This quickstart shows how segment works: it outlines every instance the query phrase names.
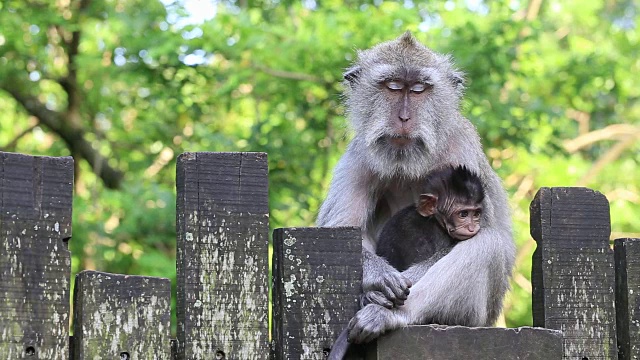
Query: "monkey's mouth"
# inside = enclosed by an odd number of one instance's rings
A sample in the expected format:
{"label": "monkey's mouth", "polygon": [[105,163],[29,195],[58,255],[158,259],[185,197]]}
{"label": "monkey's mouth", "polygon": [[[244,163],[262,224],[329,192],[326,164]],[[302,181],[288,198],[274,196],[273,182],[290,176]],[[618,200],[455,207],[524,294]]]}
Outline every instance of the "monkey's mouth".
{"label": "monkey's mouth", "polygon": [[397,135],[387,135],[389,136],[385,136],[385,140],[390,144],[396,147],[402,148],[407,147],[415,143],[415,139],[407,136]]}

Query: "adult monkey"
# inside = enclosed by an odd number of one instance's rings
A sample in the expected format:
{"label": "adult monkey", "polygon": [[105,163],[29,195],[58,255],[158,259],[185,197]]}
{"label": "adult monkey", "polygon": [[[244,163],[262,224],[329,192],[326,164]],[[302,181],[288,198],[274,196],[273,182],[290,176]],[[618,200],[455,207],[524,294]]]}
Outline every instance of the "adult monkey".
{"label": "adult monkey", "polygon": [[[355,130],[354,137],[336,167],[327,197],[321,208],[317,221],[318,226],[358,226],[362,228],[363,242],[363,289],[366,306],[359,311],[350,323],[349,341],[357,343],[370,341],[386,331],[411,324],[435,323],[474,326],[490,326],[495,322],[501,310],[503,298],[508,288],[515,255],[507,197],[500,180],[490,166],[485,156],[475,127],[459,113],[459,105],[463,90],[464,77],[453,66],[450,58],[428,49],[407,32],[398,38],[358,53],[357,60],[344,74],[347,114]],[[483,203],[482,230],[470,241],[461,242],[435,263],[428,261],[414,265],[401,274],[375,253],[376,239],[384,223],[397,211],[414,202],[419,195],[420,179],[432,170],[448,164],[464,165],[480,176],[486,195]]]}

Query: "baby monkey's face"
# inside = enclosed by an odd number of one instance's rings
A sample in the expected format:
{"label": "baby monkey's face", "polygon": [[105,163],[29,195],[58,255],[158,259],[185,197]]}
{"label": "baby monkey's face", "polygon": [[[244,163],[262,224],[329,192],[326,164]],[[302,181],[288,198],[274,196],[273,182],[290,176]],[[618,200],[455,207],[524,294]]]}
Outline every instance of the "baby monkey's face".
{"label": "baby monkey's face", "polygon": [[456,207],[452,213],[444,218],[447,230],[450,236],[458,240],[466,240],[476,235],[480,229],[480,221],[482,214],[482,206],[477,205],[475,206],[465,206]]}

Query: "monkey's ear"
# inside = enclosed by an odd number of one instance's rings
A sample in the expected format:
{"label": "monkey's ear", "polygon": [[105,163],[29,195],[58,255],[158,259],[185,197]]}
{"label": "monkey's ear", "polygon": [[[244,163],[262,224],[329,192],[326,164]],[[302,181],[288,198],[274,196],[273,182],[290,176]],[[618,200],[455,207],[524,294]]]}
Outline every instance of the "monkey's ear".
{"label": "monkey's ear", "polygon": [[421,194],[419,200],[417,208],[418,213],[423,216],[426,217],[430,216],[436,213],[436,207],[438,199],[437,195],[431,194]]}
{"label": "monkey's ear", "polygon": [[449,80],[452,84],[458,95],[462,95],[464,91],[465,87],[466,79],[465,81],[464,73],[459,71],[451,71],[448,76]]}
{"label": "monkey's ear", "polygon": [[352,84],[356,81],[359,76],[361,72],[361,68],[358,64],[349,68],[345,71],[343,75],[344,79],[348,81],[351,85]]}

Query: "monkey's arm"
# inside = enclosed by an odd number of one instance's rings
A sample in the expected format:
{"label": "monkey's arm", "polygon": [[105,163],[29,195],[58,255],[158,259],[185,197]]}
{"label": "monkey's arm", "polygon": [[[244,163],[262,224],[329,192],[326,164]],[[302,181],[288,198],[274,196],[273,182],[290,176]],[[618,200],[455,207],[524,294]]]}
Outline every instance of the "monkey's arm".
{"label": "monkey's arm", "polygon": [[[360,310],[351,322],[350,340],[357,343],[372,339],[387,331],[411,324],[437,323],[454,325],[477,326],[492,326],[501,311],[503,298],[509,286],[508,282],[515,256],[515,247],[512,239],[509,209],[505,193],[499,180],[487,164],[482,173],[486,176],[485,185],[486,193],[485,204],[488,213],[480,232],[470,240],[458,243],[451,251],[428,268],[424,274],[413,286],[411,293],[403,306],[391,309],[372,304]],[[371,324],[374,320],[382,323]],[[415,274],[419,275],[418,266]]]}
{"label": "monkey's arm", "polygon": [[[427,270],[433,266],[436,262],[450,251],[450,249],[443,249],[435,254],[429,259],[413,265],[409,268],[401,273],[411,284],[415,284],[417,282],[426,274]],[[381,291],[375,290],[371,290],[362,294],[360,303],[362,308],[369,304],[377,304],[389,309],[393,308],[396,305],[404,305],[404,301],[400,304],[395,304],[389,300],[387,298]]]}
{"label": "monkey's arm", "polygon": [[[327,196],[320,209],[316,222],[317,226],[326,227],[353,226],[364,228],[366,224],[367,210],[369,207],[369,195],[366,188],[367,178],[364,171],[348,149],[345,153],[336,166],[329,190]],[[365,244],[373,250],[374,243],[368,238],[363,238]]]}
{"label": "monkey's arm", "polygon": [[418,282],[436,262],[442,258],[446,255],[451,251],[452,247],[448,247],[442,249],[438,251],[428,259],[413,265],[406,270],[402,272],[405,277],[414,284]]}
{"label": "monkey's arm", "polygon": [[[447,247],[438,251],[428,259],[413,265],[406,270],[400,273],[413,284],[417,283],[435,263],[450,252],[452,247]],[[385,297],[383,293],[374,290],[362,294],[360,303],[362,308],[369,304],[377,304],[389,309],[393,308],[394,304]]]}
{"label": "monkey's arm", "polygon": [[[495,232],[491,229],[483,229],[475,236],[473,241],[465,241],[455,246],[449,253],[433,264],[413,287],[410,295],[403,306],[390,309],[373,303],[364,307],[354,316],[349,325],[349,341],[355,343],[369,342],[388,331],[409,325],[433,323],[470,326],[492,326],[501,310],[503,296],[508,287],[508,273],[503,267],[504,256],[510,256],[509,251],[504,253],[491,250],[491,243],[505,241],[504,233]],[[416,276],[430,264],[428,260],[406,271],[415,271]],[[493,251],[492,255],[484,258],[473,254],[481,254],[487,251]]]}
{"label": "monkey's arm", "polygon": [[350,146],[345,153],[334,170],[334,176],[326,199],[322,205],[317,221],[317,225],[334,227],[343,226],[357,226],[362,229],[363,243],[363,277],[362,286],[365,293],[374,290],[381,292],[387,299],[380,299],[381,303],[387,300],[398,306],[403,304],[407,297],[411,283],[383,259],[375,254],[375,243],[369,230],[368,225],[369,209],[375,206],[375,200],[372,205],[370,190],[372,180],[368,171],[364,170],[357,158],[352,155],[353,151]]}
{"label": "monkey's arm", "polygon": [[468,128],[465,132],[468,136],[455,138],[451,148],[459,151],[450,154],[451,158],[477,172],[481,179],[485,193],[483,217],[481,223],[481,230],[470,240],[460,242],[447,254],[426,270],[424,276],[414,283],[411,295],[403,307],[397,309],[397,315],[412,324],[431,322],[454,325],[479,326],[492,326],[501,312],[503,298],[509,287],[509,280],[514,264],[516,251],[511,228],[511,216],[506,192],[498,175],[494,172],[482,151],[479,138],[470,124],[465,123]]}
{"label": "monkey's arm", "polygon": [[363,249],[362,253],[363,257],[363,275],[362,286],[364,295],[362,304],[371,303],[381,305],[385,307],[402,306],[409,295],[412,284],[409,280],[394,268],[388,264],[386,260],[367,250]]}

